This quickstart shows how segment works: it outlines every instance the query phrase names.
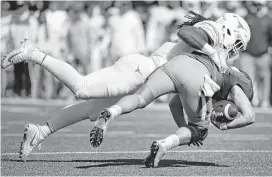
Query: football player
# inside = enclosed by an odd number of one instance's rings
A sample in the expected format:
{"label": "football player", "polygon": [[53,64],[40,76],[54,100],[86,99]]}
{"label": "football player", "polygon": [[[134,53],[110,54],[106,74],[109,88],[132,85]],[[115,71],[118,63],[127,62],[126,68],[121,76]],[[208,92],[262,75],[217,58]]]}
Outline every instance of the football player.
{"label": "football player", "polygon": [[[91,132],[91,143],[93,147],[97,147],[101,144],[105,132],[110,122],[119,115],[128,113],[134,110],[144,107],[160,96],[169,93],[179,93],[180,102],[188,117],[188,125],[182,126],[173,134],[164,139],[153,142],[151,146],[151,151],[145,162],[147,167],[157,167],[160,160],[167,151],[180,145],[195,143],[203,140],[207,137],[210,118],[212,111],[212,98],[216,100],[230,100],[234,102],[241,113],[238,117],[229,123],[222,123],[212,122],[221,130],[225,130],[243,127],[253,123],[255,120],[255,115],[250,102],[253,96],[252,82],[249,76],[245,73],[233,68],[227,68],[224,73],[220,73],[218,69],[212,61],[209,56],[200,51],[189,54],[182,54],[172,59],[157,69],[151,74],[143,85],[133,94],[124,97],[111,107],[102,111]],[[231,59],[237,56],[239,51],[236,48],[244,48],[250,40],[241,40],[238,36],[250,36],[250,31],[245,29],[249,29],[245,22],[246,27],[241,27],[242,29],[236,30],[240,27],[235,26],[234,29],[228,29],[227,34],[235,36],[233,43],[228,51],[226,58]],[[242,20],[239,16],[231,15],[232,21],[240,25]]]}
{"label": "football player", "polygon": [[[136,88],[141,85],[150,73],[170,59],[184,52],[191,52],[195,48],[201,50],[212,57],[220,71],[224,71],[226,67],[225,62],[225,58],[220,56],[222,52],[217,53],[215,49],[220,46],[224,46],[225,54],[229,47],[229,39],[223,24],[216,23],[208,20],[199,15],[192,13],[195,17],[190,21],[184,24],[180,29],[178,33],[179,37],[183,40],[176,43],[166,43],[159,48],[152,56],[146,57],[136,54],[123,57],[112,66],[90,74],[86,76],[82,76],[68,64],[45,54],[34,46],[29,40],[24,41],[20,46],[7,54],[3,59],[1,63],[2,68],[5,68],[12,64],[29,61],[39,64],[53,74],[57,78],[65,83],[77,97],[81,99],[102,98],[125,95],[129,93],[133,93]],[[69,106],[61,110],[60,114],[47,121],[47,124],[43,126],[38,126],[30,124],[26,126],[22,149],[22,155],[28,155],[45,137],[58,130],[67,126],[88,118],[95,121],[99,108],[106,107],[117,101],[120,97],[114,98],[88,101]],[[32,146],[28,142],[34,137],[39,137],[33,135],[39,131],[40,137]],[[226,21],[229,19],[223,19]]]}

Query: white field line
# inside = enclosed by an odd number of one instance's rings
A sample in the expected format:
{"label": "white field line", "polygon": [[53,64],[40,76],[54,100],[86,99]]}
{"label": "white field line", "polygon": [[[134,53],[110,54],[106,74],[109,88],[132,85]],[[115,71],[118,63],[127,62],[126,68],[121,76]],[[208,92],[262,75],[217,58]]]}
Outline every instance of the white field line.
{"label": "white field line", "polygon": [[[33,153],[31,154],[40,155],[57,155],[74,154],[136,154],[143,153],[147,153],[150,151],[102,151],[90,152],[86,151],[88,152],[47,152],[37,153]],[[184,150],[182,151],[170,151],[167,153],[272,153],[272,150]],[[7,156],[18,155],[18,153],[1,153],[1,156]]]}

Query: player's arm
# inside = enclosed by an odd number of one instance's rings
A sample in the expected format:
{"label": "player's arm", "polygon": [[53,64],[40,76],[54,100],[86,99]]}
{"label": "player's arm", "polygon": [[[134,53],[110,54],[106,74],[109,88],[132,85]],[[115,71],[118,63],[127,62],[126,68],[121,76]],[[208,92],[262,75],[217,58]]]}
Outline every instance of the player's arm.
{"label": "player's arm", "polygon": [[194,26],[185,26],[180,28],[177,35],[181,39],[185,42],[190,46],[199,50],[200,50],[209,55],[213,55],[216,51],[212,46],[214,42],[213,41],[209,35],[202,29]]}
{"label": "player's arm", "polygon": [[190,46],[197,49],[202,51],[206,54],[210,56],[210,57],[219,69],[220,71],[225,72],[226,68],[226,63],[225,58],[221,60],[217,52],[212,46],[216,45],[218,42],[218,37],[219,39],[218,33],[214,28],[209,26],[211,28],[205,28],[209,33],[200,27],[199,26],[206,23],[202,23],[198,24],[197,22],[196,26],[184,26],[180,28],[177,35],[181,39],[185,42]]}
{"label": "player's arm", "polygon": [[242,89],[237,85],[236,85],[232,87],[228,96],[228,99],[234,102],[238,108],[239,112],[239,113],[236,118],[232,121],[228,123],[226,123],[226,129],[233,129],[243,127],[251,124],[254,123],[255,119],[255,113],[248,98]]}

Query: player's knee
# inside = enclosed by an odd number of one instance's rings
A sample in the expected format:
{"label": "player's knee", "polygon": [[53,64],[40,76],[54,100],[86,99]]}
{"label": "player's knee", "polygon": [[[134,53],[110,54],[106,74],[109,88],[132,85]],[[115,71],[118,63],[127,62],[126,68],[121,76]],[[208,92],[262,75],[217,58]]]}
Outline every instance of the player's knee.
{"label": "player's knee", "polygon": [[155,97],[152,92],[150,88],[146,85],[145,84],[139,88],[136,92],[135,94],[137,94],[140,101],[141,107],[142,105],[142,108],[151,103],[155,98]]}
{"label": "player's knee", "polygon": [[147,104],[147,103],[143,96],[139,94],[136,94],[138,99],[138,108],[144,108]]}
{"label": "player's knee", "polygon": [[202,141],[207,137],[208,133],[208,129],[202,126],[191,124],[189,123],[188,127],[187,125],[186,127],[190,130],[191,134],[191,139],[189,143],[190,144],[195,142]]}

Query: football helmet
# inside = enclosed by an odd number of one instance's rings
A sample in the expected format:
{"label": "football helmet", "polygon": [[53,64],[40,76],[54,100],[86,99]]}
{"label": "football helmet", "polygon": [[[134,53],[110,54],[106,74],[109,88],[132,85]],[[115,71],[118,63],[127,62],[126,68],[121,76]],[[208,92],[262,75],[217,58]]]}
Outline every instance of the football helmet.
{"label": "football helmet", "polygon": [[246,21],[240,16],[236,14],[232,13],[226,13],[219,17],[216,21],[217,23],[222,25],[222,30],[223,36],[222,47],[227,50],[225,50],[227,53],[227,59],[231,61],[237,59],[239,56],[239,50],[245,51],[243,50],[245,50],[250,39],[251,35],[250,29]]}

